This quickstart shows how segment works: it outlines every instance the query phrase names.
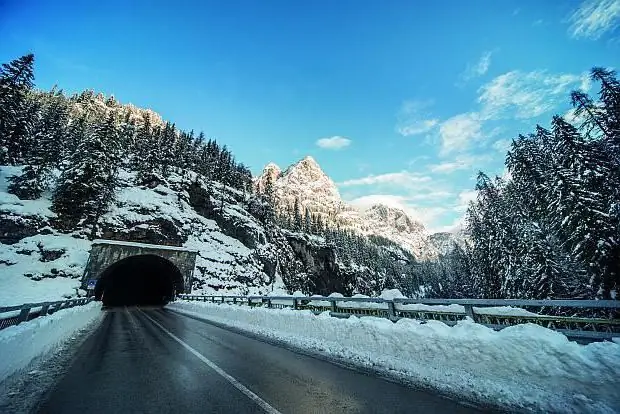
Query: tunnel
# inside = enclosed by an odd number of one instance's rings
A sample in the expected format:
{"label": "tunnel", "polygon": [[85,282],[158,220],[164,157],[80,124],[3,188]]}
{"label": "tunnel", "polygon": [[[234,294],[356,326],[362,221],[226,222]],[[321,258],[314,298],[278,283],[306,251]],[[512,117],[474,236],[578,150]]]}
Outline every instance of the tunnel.
{"label": "tunnel", "polygon": [[125,258],[109,266],[101,275],[95,287],[95,298],[102,301],[104,306],[154,305],[159,306],[164,305],[174,298],[175,292],[182,291],[183,279],[181,272],[174,264],[166,259],[156,255],[139,255]]}

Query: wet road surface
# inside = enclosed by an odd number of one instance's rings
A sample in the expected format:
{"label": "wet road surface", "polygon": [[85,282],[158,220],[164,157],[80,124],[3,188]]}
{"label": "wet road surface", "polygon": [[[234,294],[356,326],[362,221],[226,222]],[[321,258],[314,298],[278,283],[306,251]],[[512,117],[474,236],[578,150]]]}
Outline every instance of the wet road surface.
{"label": "wet road surface", "polygon": [[163,309],[118,308],[109,310],[100,326],[81,345],[66,371],[36,409],[40,413],[263,413],[439,413],[461,414],[481,411],[424,391],[417,390],[370,375],[302,354]]}

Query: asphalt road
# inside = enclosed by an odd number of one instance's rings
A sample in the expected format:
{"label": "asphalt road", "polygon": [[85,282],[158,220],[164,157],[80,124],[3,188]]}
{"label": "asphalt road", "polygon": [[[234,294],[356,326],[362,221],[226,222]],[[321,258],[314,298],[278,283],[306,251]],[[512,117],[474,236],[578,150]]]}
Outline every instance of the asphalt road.
{"label": "asphalt road", "polygon": [[83,342],[63,375],[45,396],[36,411],[42,413],[220,413],[448,413],[453,414],[481,412],[475,409],[424,391],[420,391],[361,372],[302,354],[163,309],[109,309],[103,322],[91,336]]}

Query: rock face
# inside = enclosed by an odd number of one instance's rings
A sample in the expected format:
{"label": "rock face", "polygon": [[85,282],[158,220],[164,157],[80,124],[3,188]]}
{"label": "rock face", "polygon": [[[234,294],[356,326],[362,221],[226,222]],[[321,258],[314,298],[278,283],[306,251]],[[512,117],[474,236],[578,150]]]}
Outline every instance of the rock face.
{"label": "rock face", "polygon": [[[191,173],[187,175],[173,173],[169,178],[152,187],[134,185],[133,173],[122,172],[115,201],[100,221],[97,238],[110,240],[185,247],[198,251],[192,285],[194,293],[245,294],[266,294],[273,289],[302,290],[306,293],[332,292],[351,293],[351,287],[344,284],[343,272],[338,265],[336,249],[322,242],[281,230],[270,217],[268,205],[258,197],[248,197],[238,191],[215,182],[207,182]],[[67,234],[52,226],[55,214],[49,210],[49,194],[38,200],[20,200],[5,192],[0,182],[0,197],[12,201],[0,204],[0,223],[4,223],[0,247],[0,281],[9,293],[14,285],[24,299],[6,297],[0,291],[0,305],[18,304],[22,301],[41,301],[84,294],[79,285],[85,268],[91,244],[88,238],[90,232],[78,230]],[[5,174],[0,180],[19,172],[19,168],[5,167]],[[35,283],[53,280],[53,284]]]}
{"label": "rock face", "polygon": [[431,243],[435,246],[440,255],[445,255],[451,253],[457,246],[463,248],[467,245],[467,240],[464,234],[460,233],[456,234],[447,232],[440,232],[431,235],[430,238]]}
{"label": "rock face", "polygon": [[424,259],[436,257],[438,253],[434,245],[430,242],[429,235],[422,223],[415,220],[402,210],[382,205],[375,205],[364,211],[356,209],[343,201],[335,184],[323,171],[316,161],[309,155],[282,172],[278,166],[272,163],[268,164],[261,175],[255,179],[255,187],[258,192],[264,191],[267,181],[271,180],[277,209],[281,212],[290,211],[297,199],[303,210],[308,210],[313,214],[320,215],[323,222],[336,226],[353,230],[361,234],[382,236],[397,243],[407,249],[418,259]]}

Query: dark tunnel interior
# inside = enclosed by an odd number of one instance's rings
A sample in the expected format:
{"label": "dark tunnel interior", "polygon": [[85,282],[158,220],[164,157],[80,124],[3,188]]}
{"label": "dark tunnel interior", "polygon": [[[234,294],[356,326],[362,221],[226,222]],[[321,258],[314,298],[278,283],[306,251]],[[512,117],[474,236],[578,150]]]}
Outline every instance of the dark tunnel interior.
{"label": "dark tunnel interior", "polygon": [[142,255],[125,258],[115,263],[106,269],[98,280],[95,290],[95,298],[102,301],[104,306],[154,305],[161,306],[173,299],[175,292],[180,290],[182,282],[182,275],[176,266],[164,258],[154,255]]}

